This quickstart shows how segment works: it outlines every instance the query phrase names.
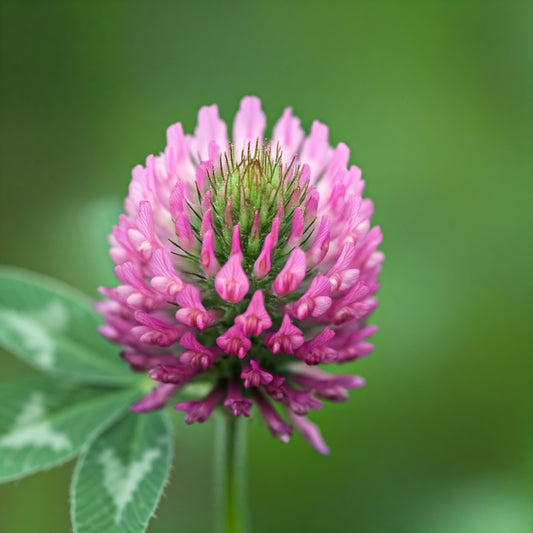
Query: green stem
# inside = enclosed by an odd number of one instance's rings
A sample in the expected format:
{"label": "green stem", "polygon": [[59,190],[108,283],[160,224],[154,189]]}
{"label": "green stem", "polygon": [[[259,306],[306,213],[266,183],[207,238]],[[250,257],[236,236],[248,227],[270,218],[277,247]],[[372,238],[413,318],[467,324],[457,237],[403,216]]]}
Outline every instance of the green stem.
{"label": "green stem", "polygon": [[226,413],[218,413],[215,434],[215,494],[217,526],[216,530],[220,533],[247,533],[246,476],[246,421]]}

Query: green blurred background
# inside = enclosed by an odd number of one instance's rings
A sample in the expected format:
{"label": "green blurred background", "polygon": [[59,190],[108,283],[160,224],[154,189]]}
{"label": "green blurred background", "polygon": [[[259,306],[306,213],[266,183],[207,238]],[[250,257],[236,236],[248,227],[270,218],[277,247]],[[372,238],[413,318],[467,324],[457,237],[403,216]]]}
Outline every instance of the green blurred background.
{"label": "green blurred background", "polygon": [[[260,95],[271,126],[286,105],[292,105],[307,129],[316,117],[330,126],[332,142],[346,141],[367,182],[366,194],[376,201],[375,222],[383,226],[385,259],[379,309],[373,321],[379,325],[375,353],[348,369],[368,377],[367,388],[352,393],[349,403],[329,405],[315,416],[333,450],[331,457],[320,457],[296,436],[288,447],[270,437],[259,419],[251,421],[249,439],[249,490],[254,533],[330,533],[529,533],[533,531],[531,467],[533,463],[532,339],[532,188],[533,2],[443,2],[133,2],[1,3],[1,262],[26,267],[59,278],[95,296],[96,286],[111,280],[105,237],[128,185],[130,168],[163,149],[165,127],[179,120],[191,132],[199,106],[218,102],[223,117],[230,121],[243,95]],[[175,464],[170,485],[150,532],[205,533],[212,529],[212,423],[189,428],[175,415],[178,432]],[[67,532],[69,528],[67,495],[72,464],[0,488],[1,532]],[[3,377],[32,372],[9,355],[1,353],[0,372]]]}

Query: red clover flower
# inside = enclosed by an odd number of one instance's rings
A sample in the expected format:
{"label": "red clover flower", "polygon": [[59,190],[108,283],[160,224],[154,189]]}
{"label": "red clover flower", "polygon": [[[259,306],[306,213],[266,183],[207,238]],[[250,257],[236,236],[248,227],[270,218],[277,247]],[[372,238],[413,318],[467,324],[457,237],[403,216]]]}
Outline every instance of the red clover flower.
{"label": "red clover flower", "polygon": [[328,127],[315,120],[307,137],[289,107],[275,125],[270,140],[265,139],[266,118],[258,98],[245,96],[234,120],[231,143],[216,105],[200,108],[194,135],[186,135],[180,122],[168,128],[166,150],[134,168],[124,211],[109,238],[119,286],[100,289],[107,299],[96,304],[106,321],[100,332],[123,349],[121,356],[134,371],[145,372],[156,382],[152,391],[132,406],[133,411],[144,412],[162,408],[173,394],[193,383],[207,383],[210,391],[204,399],[179,402],[175,409],[185,412],[185,423],[204,422],[219,404],[233,416],[249,416],[253,405],[258,408],[272,434],[287,443],[294,428],[320,453],[330,453],[316,425],[306,418],[309,411],[322,408],[322,400],[345,401],[349,390],[365,384],[361,377],[324,372],[317,365],[353,361],[370,353],[374,347],[366,341],[377,329],[365,323],[377,304],[378,277],[384,256],[377,248],[382,239],[380,228],[370,224],[374,203],[362,197],[364,185],[359,167],[349,165],[349,148],[340,142],[334,150],[328,142]]}

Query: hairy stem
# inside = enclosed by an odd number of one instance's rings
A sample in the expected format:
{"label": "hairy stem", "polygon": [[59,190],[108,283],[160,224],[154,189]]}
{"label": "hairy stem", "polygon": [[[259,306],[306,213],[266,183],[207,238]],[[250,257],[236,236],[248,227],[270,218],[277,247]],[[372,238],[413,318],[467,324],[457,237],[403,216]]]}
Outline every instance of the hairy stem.
{"label": "hairy stem", "polygon": [[246,421],[226,413],[218,413],[215,434],[215,495],[217,526],[216,530],[220,533],[247,533],[246,470]]}

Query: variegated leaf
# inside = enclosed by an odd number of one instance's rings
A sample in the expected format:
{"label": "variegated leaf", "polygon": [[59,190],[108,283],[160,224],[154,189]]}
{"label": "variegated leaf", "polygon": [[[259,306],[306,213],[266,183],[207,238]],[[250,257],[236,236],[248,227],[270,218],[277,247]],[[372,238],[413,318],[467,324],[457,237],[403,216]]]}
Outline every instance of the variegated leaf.
{"label": "variegated leaf", "polygon": [[118,356],[119,349],[100,337],[96,329],[102,319],[92,308],[89,298],[69,287],[40,275],[18,269],[1,267],[0,272],[0,346],[40,369],[47,372],[73,377],[79,380],[91,383],[130,383],[136,378]]}
{"label": "variegated leaf", "polygon": [[64,383],[47,377],[35,376],[11,380],[0,384],[0,481],[16,479],[40,470],[46,469],[62,463],[77,455],[83,446],[126,410],[138,392],[133,390],[83,387],[73,384]]}
{"label": "variegated leaf", "polygon": [[139,533],[144,531],[159,501],[170,471],[172,446],[171,430],[162,413],[155,412],[146,414],[131,413],[96,439],[85,455],[79,460],[71,487],[71,515],[74,531],[78,533]]}

